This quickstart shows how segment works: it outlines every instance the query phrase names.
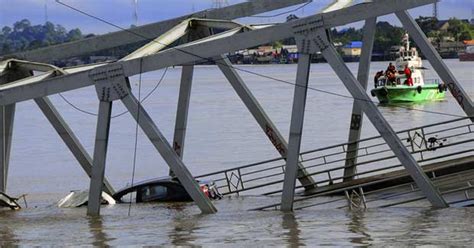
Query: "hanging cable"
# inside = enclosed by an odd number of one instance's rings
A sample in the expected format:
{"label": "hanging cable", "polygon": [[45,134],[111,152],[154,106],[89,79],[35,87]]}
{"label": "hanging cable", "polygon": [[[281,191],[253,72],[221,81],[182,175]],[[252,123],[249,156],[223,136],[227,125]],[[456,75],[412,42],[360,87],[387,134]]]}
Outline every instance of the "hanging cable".
{"label": "hanging cable", "polygon": [[[298,87],[306,87],[297,85],[295,83],[279,79],[269,76],[254,72],[249,71],[244,69],[218,62],[212,58],[208,58],[189,52],[177,47],[171,47],[170,45],[164,44],[153,39],[119,26],[104,19],[93,15],[88,13],[69,5],[64,3],[59,0],[56,0],[56,2],[64,6],[82,14],[107,24],[116,28],[147,40],[150,40],[167,48],[176,50],[186,54],[203,60],[232,68],[236,70],[244,72],[261,77],[284,83]],[[336,96],[352,99],[355,101],[370,102],[376,104],[377,102],[365,99],[354,98],[354,97],[328,91],[326,91],[306,86],[308,89],[319,92]],[[419,109],[407,107],[395,104],[389,106],[427,113],[455,117],[464,117],[466,116],[457,115],[446,113],[434,111],[427,111]]]}
{"label": "hanging cable", "polygon": [[269,18],[276,17],[287,14],[298,11],[298,10],[302,9],[308,5],[314,2],[310,1],[308,1],[308,2],[298,7],[291,10],[286,11],[284,12],[272,15],[258,15],[250,16],[248,17],[257,18]]}
{"label": "hanging cable", "polygon": [[[143,60],[144,59],[140,58],[140,70],[138,86],[138,92],[137,113],[136,121],[135,136],[134,149],[133,158],[133,162],[131,180],[131,186],[129,187],[133,187],[134,183],[135,174],[136,168],[137,153],[138,147],[138,134],[140,117],[141,105],[141,94],[142,72]],[[132,198],[133,194],[130,194],[129,206],[128,211],[128,216],[130,216],[132,203]]]}
{"label": "hanging cable", "polygon": [[[62,93],[58,93],[60,96],[65,102],[76,110],[85,114],[93,116],[98,116],[98,114],[80,108],[67,99]],[[166,67],[164,71],[159,80],[152,90],[142,99],[141,103],[143,104],[156,90],[162,82],[167,72],[169,67]],[[112,119],[115,118],[125,115],[127,112],[128,114],[128,110],[124,111],[111,117]]]}

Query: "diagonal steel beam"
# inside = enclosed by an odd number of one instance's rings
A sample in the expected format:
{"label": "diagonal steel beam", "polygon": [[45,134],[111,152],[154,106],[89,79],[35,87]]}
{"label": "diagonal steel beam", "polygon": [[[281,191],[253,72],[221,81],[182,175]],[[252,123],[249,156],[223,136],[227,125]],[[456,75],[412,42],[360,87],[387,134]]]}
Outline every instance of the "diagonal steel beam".
{"label": "diagonal steel beam", "polygon": [[398,11],[396,15],[417,45],[429,61],[433,68],[447,86],[451,93],[468,117],[474,122],[474,106],[472,101],[467,93],[459,83],[451,72],[435,49],[428,40],[423,32],[407,11]]}
{"label": "diagonal steel beam", "polygon": [[[348,181],[353,179],[356,172],[356,167],[359,144],[358,141],[360,139],[363,120],[363,113],[359,104],[355,100],[352,109],[351,121],[350,125],[348,141],[349,144],[347,149],[344,173],[344,181]],[[376,18],[367,19],[363,28],[363,42],[362,53],[359,62],[357,81],[361,83],[362,88],[366,90],[367,88],[370,70],[370,63],[372,55],[376,26]]]}
{"label": "diagonal steel beam", "polygon": [[29,51],[8,55],[14,57],[32,61],[45,62],[49,62],[75,56],[87,54],[106,49],[152,39],[159,36],[181,22],[189,18],[198,18],[221,19],[230,20],[249,16],[307,2],[309,0],[254,0],[217,9],[206,10],[183,16],[122,31],[115,32],[86,39]]}
{"label": "diagonal steel beam", "polygon": [[[216,59],[222,62],[217,64],[219,68],[223,73],[242,101],[269,139],[280,155],[286,159],[288,151],[288,145],[287,143],[277,128],[273,123],[270,118],[265,112],[263,108],[258,101],[253,95],[250,90],[245,84],[243,80],[233,67],[229,59],[224,54]],[[308,190],[315,188],[315,183],[302,164],[298,162],[298,178],[302,185]]]}
{"label": "diagonal steel beam", "polygon": [[438,190],[434,186],[407,149],[373,102],[372,102],[364,89],[347,67],[340,56],[337,52],[332,43],[329,42],[326,30],[319,30],[316,39],[321,42],[317,45],[322,48],[321,53],[341,80],[345,86],[360,106],[365,114],[400,161],[422,192],[434,207],[446,207],[448,206]]}
{"label": "diagonal steel beam", "polygon": [[[92,166],[93,162],[92,159],[88,153],[67,123],[60,114],[49,99],[48,97],[34,99],[36,103],[46,117],[79,163],[88,176],[91,177],[92,173]],[[103,186],[105,191],[111,195],[115,192],[112,186],[104,176]]]}
{"label": "diagonal steel beam", "polygon": [[188,30],[190,26],[190,20],[188,19],[180,23],[171,29],[150,42],[144,46],[140,48],[120,60],[123,61],[134,59],[153,54],[168,46],[188,33]]}
{"label": "diagonal steel beam", "polygon": [[123,103],[149,139],[163,158],[183,186],[202,212],[208,214],[218,212],[208,197],[204,195],[196,181],[163,135],[154,123],[152,119],[140,104],[133,94],[130,92],[126,96],[121,99]]}

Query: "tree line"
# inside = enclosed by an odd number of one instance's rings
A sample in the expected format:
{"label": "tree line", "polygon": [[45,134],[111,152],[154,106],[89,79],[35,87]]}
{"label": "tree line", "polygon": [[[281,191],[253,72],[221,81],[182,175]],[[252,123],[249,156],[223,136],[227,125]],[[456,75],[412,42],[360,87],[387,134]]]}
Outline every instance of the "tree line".
{"label": "tree line", "polygon": [[[28,18],[14,23],[12,27],[5,26],[1,29],[0,36],[0,54],[6,54],[29,50],[61,43],[78,40],[94,36],[94,34],[90,34],[84,35],[79,28],[68,30],[59,24],[54,24],[50,22],[41,25],[32,25]],[[420,17],[415,19],[428,37],[432,37],[435,42],[439,42],[443,41],[448,37],[453,37],[456,41],[469,40],[474,37],[474,27],[470,24],[454,18],[449,20],[449,29],[442,31],[438,29],[438,19],[431,17]],[[403,28],[394,26],[387,22],[377,22],[374,49],[376,51],[388,51],[391,46],[400,45],[403,36],[405,32]],[[345,44],[351,41],[362,40],[362,29],[350,28],[340,30],[332,29],[331,32],[334,42],[338,42]],[[133,44],[98,52],[92,55],[108,55],[120,57],[125,55],[133,49],[138,48],[140,44]],[[287,44],[294,43],[294,39],[287,39],[279,43]]]}

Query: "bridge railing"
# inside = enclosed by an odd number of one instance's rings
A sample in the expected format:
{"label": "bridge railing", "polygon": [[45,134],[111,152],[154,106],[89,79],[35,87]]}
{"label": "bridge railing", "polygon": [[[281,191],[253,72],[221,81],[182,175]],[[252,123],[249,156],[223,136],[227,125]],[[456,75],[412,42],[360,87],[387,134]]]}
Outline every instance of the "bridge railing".
{"label": "bridge railing", "polygon": [[[341,182],[348,179],[344,177],[344,171],[346,164],[346,160],[351,160],[356,167],[356,173],[350,176],[357,178],[362,178],[403,169],[403,167],[381,136],[358,140],[359,145],[357,156],[351,157],[346,157],[350,143],[344,143],[303,152],[300,155],[300,161],[306,169],[308,174],[312,176],[318,187]],[[397,134],[420,165],[424,165],[474,155],[474,125],[469,118],[461,118],[438,123],[398,131]],[[284,158],[276,158],[259,162],[206,174],[195,177],[198,179],[203,178],[215,180],[221,193],[225,194],[239,194],[245,192],[249,194],[273,194],[281,192],[284,175],[285,163]],[[307,185],[297,184],[297,189]]]}

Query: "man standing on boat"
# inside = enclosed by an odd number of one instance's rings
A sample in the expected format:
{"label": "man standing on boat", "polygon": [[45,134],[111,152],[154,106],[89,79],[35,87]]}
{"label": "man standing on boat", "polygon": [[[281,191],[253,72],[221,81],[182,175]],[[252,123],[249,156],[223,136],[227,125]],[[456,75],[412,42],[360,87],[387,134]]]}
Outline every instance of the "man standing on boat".
{"label": "man standing on boat", "polygon": [[394,65],[390,62],[385,73],[386,77],[387,78],[389,83],[394,84],[395,84],[396,76],[396,69]]}
{"label": "man standing on boat", "polygon": [[409,67],[407,66],[409,65],[405,65],[404,72],[405,76],[406,74],[406,79],[405,84],[409,86],[413,86],[413,82],[412,77],[411,78],[412,73]]}
{"label": "man standing on boat", "polygon": [[383,77],[383,70],[382,70],[380,71],[379,71],[375,74],[374,79],[374,88],[377,88],[378,84],[378,80],[382,75]]}

